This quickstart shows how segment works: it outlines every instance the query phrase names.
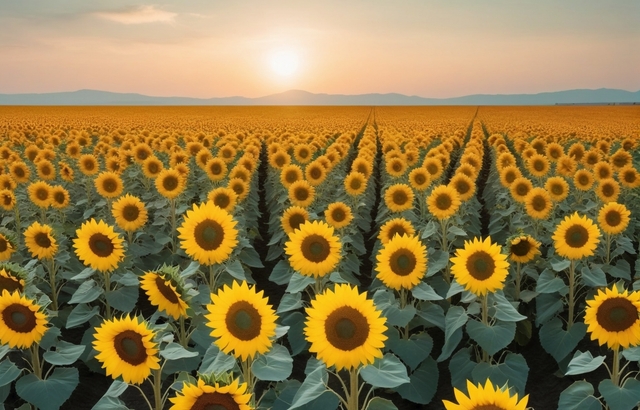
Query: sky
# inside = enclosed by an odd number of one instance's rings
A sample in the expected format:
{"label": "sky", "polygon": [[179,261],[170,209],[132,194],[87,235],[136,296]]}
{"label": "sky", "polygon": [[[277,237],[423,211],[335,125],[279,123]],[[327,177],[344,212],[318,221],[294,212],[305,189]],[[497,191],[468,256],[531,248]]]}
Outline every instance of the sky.
{"label": "sky", "polygon": [[0,94],[63,92],[84,89],[138,93],[155,96],[178,96],[204,98],[236,96],[259,97],[293,89],[332,94],[398,93],[436,98],[444,98],[475,94],[521,94],[577,89],[615,88],[631,91],[640,91],[640,0],[525,0],[330,0],[316,1],[208,0],[172,1],[0,0]]}

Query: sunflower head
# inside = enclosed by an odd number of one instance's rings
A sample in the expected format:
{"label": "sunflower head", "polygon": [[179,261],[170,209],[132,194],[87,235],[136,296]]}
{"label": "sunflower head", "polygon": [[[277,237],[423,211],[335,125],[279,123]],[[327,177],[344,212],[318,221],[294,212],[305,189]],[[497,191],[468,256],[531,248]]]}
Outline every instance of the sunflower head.
{"label": "sunflower head", "polygon": [[488,378],[483,386],[480,382],[477,386],[467,379],[467,388],[468,394],[466,395],[455,387],[454,392],[457,402],[457,404],[447,400],[443,400],[446,410],[526,410],[528,401],[528,394],[519,400],[517,394],[512,395],[509,390],[508,386],[498,387],[494,385]]}
{"label": "sunflower head", "polygon": [[16,203],[16,198],[14,192],[11,190],[3,189],[1,190],[0,191],[0,205],[4,210],[9,211],[13,209],[15,207]]}
{"label": "sunflower head", "polygon": [[51,191],[52,187],[47,183],[43,181],[36,181],[38,182],[31,183],[28,188],[28,193],[30,201],[40,208],[48,208],[51,204]]}
{"label": "sunflower head", "polygon": [[524,200],[526,212],[531,218],[544,220],[548,218],[552,208],[553,203],[549,194],[544,188],[536,187],[529,191]]}
{"label": "sunflower head", "polygon": [[131,232],[136,230],[143,226],[147,222],[148,214],[144,203],[137,197],[127,194],[113,203],[112,208],[112,215],[114,216],[116,224],[123,230]]}
{"label": "sunflower head", "polygon": [[344,181],[344,185],[346,193],[352,197],[356,197],[364,193],[366,189],[368,180],[365,175],[357,171],[353,171],[348,174]]}
{"label": "sunflower head", "polygon": [[42,307],[32,300],[22,295],[17,290],[13,292],[3,289],[0,298],[0,344],[7,345],[11,348],[29,348],[32,344],[40,341],[47,329],[48,321]]}
{"label": "sunflower head", "polygon": [[618,180],[623,187],[632,188],[636,188],[640,186],[640,173],[635,169],[633,165],[627,165],[618,171]]}
{"label": "sunflower head", "polygon": [[385,191],[384,198],[385,203],[388,209],[393,212],[401,212],[413,208],[414,196],[413,190],[408,185],[400,183],[392,185]]}
{"label": "sunflower head", "polygon": [[69,193],[63,186],[59,185],[54,185],[51,190],[51,206],[57,209],[64,209],[69,205],[70,201],[70,197]]}
{"label": "sunflower head", "polygon": [[456,213],[460,207],[461,201],[458,192],[452,187],[445,185],[439,185],[433,189],[427,198],[427,206],[430,213],[436,218],[440,220],[448,219]]}
{"label": "sunflower head", "polygon": [[508,270],[509,264],[506,259],[506,255],[502,254],[500,245],[491,243],[491,238],[487,237],[483,242],[480,238],[475,238],[471,241],[465,241],[464,248],[457,250],[455,257],[451,258],[452,264],[451,270],[457,282],[463,286],[467,290],[479,296],[483,296],[488,292],[494,292],[503,288],[505,280],[508,274]]}
{"label": "sunflower head", "polygon": [[541,177],[547,174],[549,170],[549,160],[543,155],[538,154],[534,154],[534,155],[530,157],[526,163],[528,169],[531,174],[536,177]]}
{"label": "sunflower head", "polygon": [[165,312],[176,320],[182,317],[187,317],[187,310],[188,306],[184,299],[187,294],[184,281],[180,275],[178,267],[164,265],[154,271],[145,273],[142,277],[140,282],[140,286],[144,291],[152,305]]}
{"label": "sunflower head", "polygon": [[181,391],[178,392],[176,396],[169,399],[173,404],[170,410],[193,409],[218,409],[251,410],[250,400],[251,398],[251,392],[247,392],[247,383],[241,383],[238,378],[228,383],[220,382],[201,374],[196,384],[184,383]]}
{"label": "sunflower head", "polygon": [[142,162],[142,169],[143,173],[147,178],[154,179],[164,170],[164,165],[155,155],[151,155]]}
{"label": "sunflower head", "polygon": [[173,168],[169,168],[161,171],[156,178],[155,183],[156,188],[161,195],[169,199],[174,199],[184,191],[186,183],[186,178],[177,170]]}
{"label": "sunflower head", "polygon": [[510,192],[514,200],[518,202],[524,203],[526,197],[533,188],[532,181],[524,177],[520,177],[515,179],[512,183],[510,187]]}
{"label": "sunflower head", "polygon": [[281,219],[281,224],[283,229],[287,234],[291,234],[297,229],[304,223],[309,220],[309,215],[308,211],[304,208],[296,206],[291,206],[285,210]]}
{"label": "sunflower head", "polygon": [[319,161],[320,160],[315,160],[307,165],[305,169],[305,177],[308,183],[314,187],[320,185],[325,179],[327,175],[327,172],[325,168]]}
{"label": "sunflower head", "polygon": [[590,190],[593,185],[594,181],[594,176],[588,169],[582,169],[577,171],[573,177],[574,186],[581,191],[586,191]]}
{"label": "sunflower head", "polygon": [[510,165],[500,170],[500,181],[502,186],[506,188],[510,188],[514,181],[522,176],[521,172],[516,166]]}
{"label": "sunflower head", "polygon": [[521,234],[506,240],[509,248],[509,258],[515,262],[525,263],[531,261],[536,255],[540,254],[540,247],[541,243],[529,235]]}
{"label": "sunflower head", "polygon": [[468,176],[464,174],[460,173],[456,173],[449,182],[449,186],[455,189],[459,196],[461,201],[466,201],[472,198],[476,191],[476,185],[474,181]]}
{"label": "sunflower head", "polygon": [[388,221],[380,227],[378,238],[383,245],[390,241],[397,235],[401,236],[404,235],[411,236],[415,235],[415,229],[410,221],[404,218],[393,218]]}
{"label": "sunflower head", "polygon": [[117,173],[110,171],[106,171],[101,173],[100,173],[94,182],[98,194],[105,198],[115,198],[119,196],[122,192],[124,187],[123,182],[119,175]]}
{"label": "sunflower head", "polygon": [[606,178],[600,180],[596,189],[595,188],[596,194],[600,200],[604,203],[617,201],[620,193],[620,186],[616,180],[612,178]]}
{"label": "sunflower head", "polygon": [[602,230],[606,233],[612,235],[618,234],[624,231],[627,227],[629,225],[631,212],[625,207],[625,205],[614,202],[608,202],[600,210],[598,216],[598,222]]}
{"label": "sunflower head", "polygon": [[5,263],[0,263],[0,292],[6,290],[11,293],[15,291],[22,293],[27,285],[28,275],[24,268],[16,264],[4,262]]}
{"label": "sunflower head", "polygon": [[377,277],[383,284],[389,288],[397,290],[403,289],[411,289],[417,285],[423,278],[427,270],[426,246],[421,242],[417,236],[403,236],[395,235],[392,239],[383,245],[376,256],[377,262],[375,270],[378,272]]}
{"label": "sunflower head", "polygon": [[349,225],[353,219],[353,215],[350,207],[346,204],[342,202],[334,202],[329,204],[325,212],[325,216],[327,223],[337,229],[345,227]]}
{"label": "sunflower head", "polygon": [[282,168],[280,175],[280,180],[282,184],[285,188],[288,188],[295,182],[303,179],[303,171],[298,165],[294,164],[290,164]]}
{"label": "sunflower head", "polygon": [[431,178],[430,173],[426,171],[423,167],[415,167],[409,174],[409,182],[412,188],[417,191],[423,191],[427,189],[431,183]]}
{"label": "sunflower head", "polygon": [[600,345],[606,344],[611,349],[625,348],[640,345],[640,292],[628,292],[615,284],[612,288],[600,289],[593,299],[587,300],[587,304],[584,321],[587,326],[587,330],[591,335],[591,340],[597,340]]}
{"label": "sunflower head", "polygon": [[57,242],[53,234],[52,226],[40,224],[37,220],[27,228],[24,233],[26,246],[34,258],[43,259],[52,259],[58,250]]}
{"label": "sunflower head", "polygon": [[381,358],[384,341],[388,338],[384,333],[387,329],[386,320],[381,311],[377,309],[372,300],[367,298],[366,293],[359,293],[356,287],[346,284],[337,284],[333,290],[328,289],[311,301],[311,306],[306,309],[307,318],[304,331],[306,338],[311,344],[309,351],[313,353],[329,367],[335,366],[336,370],[351,369],[372,363],[377,358]]}
{"label": "sunflower head", "polygon": [[234,190],[230,188],[224,187],[217,187],[210,191],[207,197],[208,201],[212,201],[215,205],[229,212],[232,212],[237,202],[238,197]]}
{"label": "sunflower head", "polygon": [[111,226],[102,221],[97,221],[92,219],[82,224],[76,232],[77,238],[73,240],[76,256],[86,265],[92,268],[103,272],[114,270],[124,258],[124,254],[123,241]]}
{"label": "sunflower head", "polygon": [[293,205],[303,207],[307,207],[311,205],[315,198],[315,188],[305,180],[300,180],[291,184],[288,190],[288,195],[289,199]]}
{"label": "sunflower head", "polygon": [[577,212],[564,218],[557,227],[552,237],[555,245],[556,251],[560,256],[573,260],[579,259],[593,255],[599,241],[600,231],[590,218],[585,216],[581,216]]}
{"label": "sunflower head", "polygon": [[334,235],[334,228],[321,221],[315,221],[311,222],[307,221],[299,226],[299,228],[289,235],[289,239],[285,245],[285,252],[289,257],[289,261],[293,269],[306,276],[322,277],[333,271],[339,262],[341,257],[341,245],[338,237]]}

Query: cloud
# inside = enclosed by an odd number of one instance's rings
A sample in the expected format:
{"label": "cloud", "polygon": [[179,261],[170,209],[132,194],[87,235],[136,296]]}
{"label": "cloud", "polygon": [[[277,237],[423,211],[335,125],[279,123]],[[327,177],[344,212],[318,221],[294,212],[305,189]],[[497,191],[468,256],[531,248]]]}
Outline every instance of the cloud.
{"label": "cloud", "polygon": [[94,13],[94,15],[103,19],[123,24],[139,24],[159,22],[172,22],[177,15],[176,13],[156,9],[155,6],[149,5],[146,5],[119,11],[107,11]]}

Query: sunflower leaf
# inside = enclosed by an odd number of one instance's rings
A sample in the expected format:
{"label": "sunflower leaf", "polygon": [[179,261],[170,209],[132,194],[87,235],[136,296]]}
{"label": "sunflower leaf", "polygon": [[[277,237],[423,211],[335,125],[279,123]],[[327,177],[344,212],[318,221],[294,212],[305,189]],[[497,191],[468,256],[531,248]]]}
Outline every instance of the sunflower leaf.
{"label": "sunflower leaf", "polygon": [[60,408],[65,401],[69,398],[79,382],[79,374],[77,368],[63,368],[59,367],[54,369],[51,375],[45,380],[38,379],[36,375],[32,373],[25,375],[16,382],[15,388],[17,393],[21,398],[43,410],[56,410]]}
{"label": "sunflower leaf", "polygon": [[628,378],[622,386],[617,386],[613,384],[612,380],[608,379],[603,380],[598,384],[598,389],[604,398],[607,405],[611,410],[630,410],[636,408],[636,406],[640,401],[640,381],[633,378]]}
{"label": "sunflower leaf", "polygon": [[431,253],[429,253],[428,258],[428,266],[427,270],[426,277],[430,277],[434,275],[438,272],[446,267],[449,262],[449,254],[446,252],[440,250],[436,250]]}
{"label": "sunflower leaf", "polygon": [[290,375],[293,368],[293,361],[286,347],[275,343],[270,350],[265,355],[258,355],[257,359],[253,361],[251,368],[254,374],[259,380],[268,381],[279,381],[286,380]]}
{"label": "sunflower leaf", "polygon": [[553,259],[549,261],[549,262],[551,266],[555,272],[561,272],[567,269],[571,265],[571,261],[568,259]]}
{"label": "sunflower leaf", "polygon": [[320,366],[308,375],[307,376],[294,396],[289,409],[293,409],[301,407],[312,401],[322,395],[327,389],[328,375],[326,366]]}
{"label": "sunflower leaf", "polygon": [[236,363],[236,361],[234,357],[223,352],[215,344],[211,344],[205,353],[200,366],[198,372],[202,374],[210,374],[212,373],[218,375],[229,371],[233,369]]}
{"label": "sunflower leaf", "polygon": [[594,395],[594,391],[593,387],[589,382],[583,381],[576,381],[561,393],[559,398],[558,407],[565,410],[602,410],[602,404]]}
{"label": "sunflower leaf", "polygon": [[[581,270],[581,278],[585,285],[592,287],[607,287],[607,280],[604,271],[600,268],[594,265],[591,270],[588,266],[584,266]],[[626,278],[629,279],[629,277]]]}
{"label": "sunflower leaf", "polygon": [[8,359],[5,359],[0,364],[0,386],[4,386],[9,384],[13,382],[20,374],[22,370],[18,368],[15,364]]}
{"label": "sunflower leaf", "polygon": [[96,272],[93,268],[87,267],[82,271],[78,274],[70,278],[71,280],[78,281],[83,281],[91,276]]}
{"label": "sunflower leaf", "polygon": [[630,361],[640,361],[640,346],[633,346],[631,347],[625,348],[622,352],[622,354],[625,358],[626,359]]}
{"label": "sunflower leaf", "polygon": [[414,403],[422,404],[426,404],[430,402],[436,392],[438,383],[439,375],[437,364],[433,359],[429,357],[410,375],[410,382],[399,386],[396,389],[402,398],[409,400]]}
{"label": "sunflower leaf", "polygon": [[68,303],[70,304],[87,303],[91,302],[95,300],[104,293],[103,287],[98,287],[95,280],[91,279],[82,283],[74,293]]}
{"label": "sunflower leaf", "polygon": [[435,234],[437,230],[437,227],[434,221],[430,221],[425,227],[422,233],[421,238],[424,239],[428,238]]}
{"label": "sunflower leaf", "polygon": [[488,325],[474,319],[467,322],[466,329],[469,337],[478,343],[489,355],[493,355],[510,344],[515,335],[516,326],[514,322],[495,321],[497,322],[492,325]]}
{"label": "sunflower leaf", "polygon": [[110,304],[114,308],[124,312],[129,312],[133,310],[137,302],[138,298],[138,286],[123,286],[113,291],[111,291],[105,295],[107,300]]}
{"label": "sunflower leaf", "polygon": [[389,400],[378,397],[374,397],[374,398],[370,400],[365,410],[398,410],[396,406]]}
{"label": "sunflower leaf", "polygon": [[523,395],[525,391],[525,387],[529,371],[529,368],[523,356],[519,354],[510,353],[506,355],[504,362],[496,365],[492,365],[483,362],[476,365],[472,372],[473,383],[484,383],[488,378],[495,384],[499,386],[507,384],[511,387],[514,387],[519,394]]}
{"label": "sunflower leaf", "polygon": [[234,260],[225,264],[225,270],[233,277],[239,280],[246,280],[245,272],[240,261],[236,259],[234,259]]}
{"label": "sunflower leaf", "polygon": [[499,320],[509,322],[515,322],[520,321],[526,319],[526,316],[521,315],[516,309],[511,302],[506,299],[502,291],[497,291],[497,292],[490,294],[490,299],[495,305],[495,312],[493,312],[493,317]]}
{"label": "sunflower leaf", "polygon": [[600,366],[605,361],[606,356],[598,356],[594,358],[590,351],[584,352],[576,351],[572,359],[569,363],[565,375],[574,375],[588,373],[594,370]]}
{"label": "sunflower leaf", "polygon": [[301,293],[285,293],[282,298],[278,307],[276,313],[279,314],[293,310],[295,310],[303,306],[301,299]]}
{"label": "sunflower leaf", "polygon": [[160,352],[161,356],[168,360],[176,360],[191,357],[197,356],[199,352],[195,351],[191,351],[184,348],[184,347],[177,343],[172,342],[166,345]]}
{"label": "sunflower leaf", "polygon": [[467,314],[464,308],[460,306],[451,306],[445,316],[445,341],[440,355],[437,360],[439,362],[446,360],[452,353],[462,339],[462,327],[467,322],[468,318]]}
{"label": "sunflower leaf", "polygon": [[397,355],[405,363],[413,370],[424,360],[428,357],[431,352],[433,345],[433,341],[430,335],[425,332],[412,335],[409,339],[391,338],[387,341],[387,347]]}
{"label": "sunflower leaf", "polygon": [[289,282],[289,284],[286,290],[287,293],[295,293],[300,292],[315,282],[314,278],[310,276],[304,276],[297,272],[294,272]]}
{"label": "sunflower leaf", "polygon": [[558,362],[565,358],[577,345],[583,338],[586,333],[586,327],[584,323],[580,322],[575,323],[568,331],[563,329],[562,320],[557,317],[541,326],[539,333],[539,337],[542,347]]}
{"label": "sunflower leaf", "polygon": [[389,353],[384,355],[382,359],[376,359],[374,363],[363,367],[360,371],[363,380],[375,387],[388,388],[394,388],[406,383],[410,382],[405,365],[394,355]]}
{"label": "sunflower leaf", "polygon": [[471,347],[467,347],[461,349],[454,354],[451,359],[448,366],[451,374],[451,386],[465,393],[467,392],[467,387],[466,382],[472,378],[472,372],[476,365],[476,362],[471,361]]}
{"label": "sunflower leaf", "polygon": [[567,294],[568,288],[564,281],[549,270],[545,269],[540,275],[538,279],[536,288],[536,292],[541,293],[549,293],[558,292],[562,294]]}
{"label": "sunflower leaf", "polygon": [[69,365],[75,362],[82,354],[87,346],[81,345],[76,345],[60,340],[56,345],[56,350],[51,350],[47,351],[43,354],[44,360],[53,365]]}

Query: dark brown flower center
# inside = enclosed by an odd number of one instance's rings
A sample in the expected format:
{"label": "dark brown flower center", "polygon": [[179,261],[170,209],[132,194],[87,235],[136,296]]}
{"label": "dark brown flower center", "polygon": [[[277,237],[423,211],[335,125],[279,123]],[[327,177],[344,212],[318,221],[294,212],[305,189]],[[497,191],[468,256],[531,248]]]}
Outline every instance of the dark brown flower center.
{"label": "dark brown flower center", "polygon": [[19,303],[12,303],[2,311],[3,320],[6,326],[14,332],[23,333],[30,333],[37,325],[35,313],[29,309],[30,308]]}
{"label": "dark brown flower center", "polygon": [[139,216],[140,212],[140,210],[137,205],[133,204],[128,204],[123,207],[122,212],[122,218],[129,222],[133,222],[137,220]]}
{"label": "dark brown flower center", "polygon": [[47,232],[39,232],[34,236],[34,240],[37,245],[42,248],[48,249],[52,244],[52,242]]}
{"label": "dark brown flower center", "polygon": [[416,267],[417,261],[415,256],[410,250],[401,248],[395,251],[390,257],[390,268],[396,275],[401,276],[406,276],[412,273]]}
{"label": "dark brown flower center", "polygon": [[512,170],[505,172],[505,181],[510,184],[517,178],[517,173]]}
{"label": "dark brown flower center", "polygon": [[452,207],[453,203],[451,196],[448,193],[444,193],[437,196],[435,202],[436,207],[440,210],[444,211],[448,210]]}
{"label": "dark brown flower center", "polygon": [[510,249],[511,253],[517,256],[522,257],[527,255],[531,249],[532,247],[531,243],[528,240],[524,239],[525,240],[520,240],[517,244],[511,245]]}
{"label": "dark brown flower center", "polygon": [[605,218],[606,222],[608,226],[615,227],[621,224],[622,218],[621,214],[616,210],[610,210],[606,213]]}
{"label": "dark brown flower center", "polygon": [[546,167],[544,161],[540,160],[535,160],[533,163],[533,167],[535,171],[542,172],[546,169]]}
{"label": "dark brown flower center", "polygon": [[64,193],[64,192],[59,191],[54,193],[53,198],[56,203],[60,205],[63,205],[66,201],[66,196]]}
{"label": "dark brown flower center", "polygon": [[223,241],[225,232],[222,226],[217,221],[209,219],[205,219],[199,223],[194,230],[194,238],[199,247],[200,247],[206,251],[211,251],[217,249]]}
{"label": "dark brown flower center", "polygon": [[278,167],[281,167],[285,165],[286,161],[285,156],[281,154],[275,156],[274,161]]}
{"label": "dark brown flower center", "polygon": [[394,191],[392,195],[392,200],[395,205],[400,205],[398,206],[404,205],[408,202],[409,198],[407,194],[404,190],[400,189],[394,190]]}
{"label": "dark brown flower center", "polygon": [[302,159],[305,159],[309,157],[310,153],[306,148],[302,148],[298,150],[298,157]]}
{"label": "dark brown flower center", "polygon": [[297,187],[294,191],[294,196],[296,200],[301,201],[306,201],[309,197],[310,193],[308,189],[306,187],[302,186],[301,187]]}
{"label": "dark brown flower center", "polygon": [[198,397],[194,404],[190,408],[190,410],[239,410],[240,408],[238,404],[234,399],[232,394],[227,393],[212,392],[210,393],[204,393]]}
{"label": "dark brown flower center", "polygon": [[21,292],[24,290],[24,286],[20,282],[19,280],[7,274],[7,277],[0,275],[0,293],[2,290],[6,290],[9,292],[13,292],[17,290]]}
{"label": "dark brown flower center", "polygon": [[636,172],[632,170],[628,171],[626,171],[623,176],[624,181],[630,184],[635,183],[636,179]]}
{"label": "dark brown flower center", "polygon": [[158,163],[154,161],[147,163],[147,171],[151,174],[156,174],[160,172],[160,168]]}
{"label": "dark brown flower center", "polygon": [[346,218],[346,213],[344,209],[338,207],[338,208],[333,209],[331,213],[331,217],[334,221],[339,222],[343,222]]}
{"label": "dark brown flower center", "polygon": [[225,209],[230,205],[231,201],[230,196],[225,193],[218,193],[213,199],[214,204],[218,206],[223,209]]}
{"label": "dark brown flower center", "polygon": [[435,163],[428,163],[426,167],[427,171],[432,175],[436,175],[439,171],[439,168],[437,164]]}
{"label": "dark brown flower center", "polygon": [[531,203],[533,209],[538,212],[541,212],[547,209],[548,205],[547,201],[545,197],[541,195],[535,195],[532,200]]}
{"label": "dark brown flower center", "polygon": [[0,252],[5,252],[9,247],[9,242],[4,238],[0,238]]}
{"label": "dark brown flower center", "polygon": [[414,182],[417,186],[421,186],[427,182],[426,176],[424,174],[420,173],[416,173],[414,176]]}
{"label": "dark brown flower center", "polygon": [[519,183],[516,187],[516,192],[519,196],[523,197],[527,195],[530,189],[528,184],[524,183]]}
{"label": "dark brown flower center", "polygon": [[319,167],[315,166],[310,169],[309,174],[310,178],[315,180],[320,179],[322,176],[322,169]]}
{"label": "dark brown flower center", "polygon": [[89,171],[90,171],[94,170],[96,165],[94,161],[91,159],[86,159],[83,164],[85,169]]}
{"label": "dark brown flower center", "polygon": [[615,190],[612,184],[606,183],[602,185],[602,194],[606,197],[610,197],[614,195],[615,194]]}
{"label": "dark brown flower center", "polygon": [[567,245],[573,248],[582,248],[588,242],[589,238],[589,234],[587,229],[581,225],[573,225],[566,230],[565,237],[565,241]]}
{"label": "dark brown flower center", "polygon": [[178,304],[179,299],[175,292],[160,275],[156,275],[155,282],[156,286],[158,290],[170,303],[174,304]]}
{"label": "dark brown flower center", "polygon": [[117,334],[114,339],[114,348],[120,359],[134,366],[144,363],[148,357],[146,349],[143,343],[142,336],[138,333],[132,330],[126,330]]}
{"label": "dark brown flower center", "polygon": [[361,189],[363,181],[358,178],[352,178],[350,181],[350,188],[355,191],[357,191]]}
{"label": "dark brown flower center", "polygon": [[40,168],[41,173],[45,176],[49,176],[52,172],[52,169],[49,164],[43,164]]}
{"label": "dark brown flower center", "polygon": [[495,263],[491,255],[484,251],[475,251],[472,255],[468,257],[466,265],[467,269],[469,273],[474,279],[482,281],[488,279],[493,275],[495,268]]}
{"label": "dark brown flower center", "polygon": [[388,232],[388,239],[393,239],[393,237],[397,234],[401,236],[407,234],[407,233],[403,226],[399,224],[396,224],[391,227]]}
{"label": "dark brown flower center", "polygon": [[225,318],[225,323],[228,331],[235,337],[243,341],[253,340],[260,335],[262,318],[258,310],[250,303],[246,301],[238,301],[233,304],[230,307]]}
{"label": "dark brown flower center", "polygon": [[456,180],[455,187],[456,191],[460,194],[463,195],[469,192],[471,188],[471,187],[467,181],[461,179],[457,181]]}
{"label": "dark brown flower center", "polygon": [[171,192],[177,189],[179,185],[179,178],[173,175],[168,175],[163,179],[162,184],[163,188],[167,191]]}
{"label": "dark brown flower center", "polygon": [[103,182],[102,187],[105,192],[110,193],[115,193],[118,188],[118,184],[116,180],[112,178],[106,178]]}
{"label": "dark brown flower center", "polygon": [[96,255],[100,257],[109,257],[113,252],[115,248],[114,245],[109,237],[101,233],[94,233],[89,239],[89,246],[92,252]]}
{"label": "dark brown flower center", "polygon": [[304,257],[308,260],[315,263],[319,263],[325,261],[330,254],[331,250],[330,245],[326,238],[320,235],[316,234],[311,234],[304,238],[301,245],[301,251]]}
{"label": "dark brown flower center", "polygon": [[634,304],[626,298],[622,297],[616,297],[604,300],[597,310],[596,317],[598,324],[608,332],[621,332],[626,330],[633,326],[638,319],[638,310]]}
{"label": "dark brown flower center", "polygon": [[605,167],[600,167],[598,170],[598,174],[601,180],[602,179],[609,178],[611,174],[609,168]]}
{"label": "dark brown flower center", "polygon": [[289,225],[293,231],[299,228],[300,225],[306,222],[305,216],[299,213],[295,213],[289,217]]}
{"label": "dark brown flower center", "polygon": [[325,322],[325,334],[328,342],[335,348],[345,351],[350,351],[363,345],[366,341],[368,337],[370,329],[369,324],[363,314],[353,307],[347,306],[341,306],[330,313]]}
{"label": "dark brown flower center", "polygon": [[15,176],[20,179],[25,177],[26,174],[24,168],[20,167],[15,167],[13,171]]}
{"label": "dark brown flower center", "polygon": [[298,172],[295,171],[297,170],[288,170],[285,174],[285,181],[291,184],[292,183],[297,181],[299,176]]}
{"label": "dark brown flower center", "polygon": [[3,195],[2,199],[5,206],[10,206],[13,202],[12,197],[9,195]]}
{"label": "dark brown flower center", "polygon": [[39,200],[44,201],[48,199],[49,195],[49,191],[47,188],[41,187],[43,188],[38,188],[36,191],[36,195],[35,195]]}
{"label": "dark brown flower center", "polygon": [[230,186],[239,197],[242,197],[245,191],[245,185],[242,183],[235,183]]}

